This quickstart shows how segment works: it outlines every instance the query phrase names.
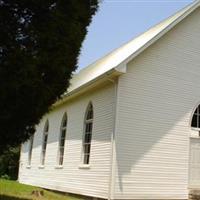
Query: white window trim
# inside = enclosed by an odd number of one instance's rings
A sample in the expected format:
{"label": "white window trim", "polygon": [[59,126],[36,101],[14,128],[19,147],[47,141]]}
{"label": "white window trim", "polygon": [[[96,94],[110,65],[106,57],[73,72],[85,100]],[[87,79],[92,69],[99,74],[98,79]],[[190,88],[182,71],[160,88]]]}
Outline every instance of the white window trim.
{"label": "white window trim", "polygon": [[[82,142],[81,160],[81,164],[79,165],[79,169],[90,169],[90,164],[91,160],[90,162],[91,155],[92,139],[93,132],[94,116],[94,112],[93,103],[91,102],[89,102],[86,109],[84,119],[83,131]],[[85,162],[84,164],[84,158],[85,154],[84,149],[84,144],[87,144],[83,141],[85,141],[86,127],[86,126],[88,123],[92,123],[92,127],[91,138],[89,145],[90,144],[89,160],[90,161],[86,164]],[[86,119],[90,106],[92,106],[93,115],[92,119]]]}
{"label": "white window trim", "polygon": [[38,166],[39,169],[44,169],[46,167],[43,165]]}
{"label": "white window trim", "polygon": [[[64,163],[65,148],[66,144],[66,136],[67,132],[68,118],[67,113],[65,112],[62,119],[61,124],[60,130],[59,137],[58,145],[57,158],[56,160],[57,164],[55,168],[60,168],[58,169],[62,168],[62,167]],[[62,164],[60,164],[61,155],[60,152],[61,144],[60,146],[61,142],[62,131],[65,130],[65,140],[63,148],[64,148],[63,153],[62,160]],[[63,123],[65,119],[66,121],[66,125],[67,126],[63,127]]]}
{"label": "white window trim", "polygon": [[195,127],[191,127],[192,130],[195,131],[200,131],[200,128]]}
{"label": "white window trim", "polygon": [[[45,164],[45,160],[47,147],[48,143],[49,129],[49,120],[47,119],[45,123],[43,134],[42,142],[41,149],[40,164],[39,168],[42,168],[40,167],[45,168],[43,167]],[[47,136],[46,145],[45,149],[43,149],[44,145],[45,136]],[[43,150],[45,150],[45,154],[44,155]],[[47,128],[48,126],[48,130]]]}
{"label": "white window trim", "polygon": [[63,165],[58,165],[54,167],[56,168],[54,169],[63,169]]}
{"label": "white window trim", "polygon": [[[191,121],[191,125],[190,123],[192,130],[199,131],[200,131],[200,103],[195,109],[193,112],[192,118]],[[198,127],[193,127],[192,124],[194,115],[195,116],[197,117],[197,122],[196,120],[197,126]],[[197,110],[197,114],[196,112]]]}
{"label": "white window trim", "polygon": [[32,160],[32,155],[34,140],[34,135],[32,135],[29,140],[29,146],[28,157],[28,161],[27,168],[30,168]]}
{"label": "white window trim", "polygon": [[79,169],[90,169],[90,164],[80,164],[79,167]]}

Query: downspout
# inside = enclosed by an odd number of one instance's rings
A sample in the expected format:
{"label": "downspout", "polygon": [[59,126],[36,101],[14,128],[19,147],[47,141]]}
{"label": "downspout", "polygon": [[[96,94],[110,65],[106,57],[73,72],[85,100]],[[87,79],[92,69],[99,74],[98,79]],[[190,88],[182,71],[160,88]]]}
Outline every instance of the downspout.
{"label": "downspout", "polygon": [[114,106],[113,111],[114,109],[113,116],[113,130],[111,136],[111,148],[110,165],[110,172],[109,179],[108,196],[108,200],[113,200],[114,196],[115,180],[115,176],[116,158],[116,145],[115,141],[116,127],[116,122],[117,110],[118,92],[118,78],[115,80],[111,79],[107,79],[114,84]]}

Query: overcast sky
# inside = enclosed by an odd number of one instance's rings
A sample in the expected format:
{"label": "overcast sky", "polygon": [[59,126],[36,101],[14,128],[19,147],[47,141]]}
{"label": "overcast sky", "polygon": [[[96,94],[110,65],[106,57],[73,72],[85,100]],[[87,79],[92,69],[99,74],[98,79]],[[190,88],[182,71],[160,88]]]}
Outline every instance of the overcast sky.
{"label": "overcast sky", "polygon": [[88,28],[88,33],[82,47],[78,65],[79,66],[78,70],[85,67],[96,60],[118,47],[127,42],[148,29],[152,26],[158,23],[194,1],[192,0],[101,0],[100,7],[97,13],[93,18],[92,22]]}

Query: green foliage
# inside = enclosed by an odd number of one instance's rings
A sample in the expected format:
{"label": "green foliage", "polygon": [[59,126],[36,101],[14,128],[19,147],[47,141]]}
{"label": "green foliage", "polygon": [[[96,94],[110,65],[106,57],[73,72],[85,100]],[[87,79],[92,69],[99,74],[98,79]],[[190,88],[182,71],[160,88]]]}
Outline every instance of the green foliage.
{"label": "green foliage", "polygon": [[1,156],[0,154],[0,178],[5,179],[11,179],[16,180],[18,175],[19,157],[20,152],[19,147],[17,148],[10,148],[5,151],[4,152]]}
{"label": "green foliage", "polygon": [[35,125],[38,124],[41,118],[49,109],[52,104],[61,97],[68,87],[72,72],[76,69],[77,60],[82,42],[87,32],[87,27],[91,21],[92,15],[96,12],[98,5],[98,0],[47,0],[43,1],[39,0],[0,0],[0,96],[0,128],[0,151],[2,151],[8,146],[16,146],[28,139],[33,133],[35,129]]}
{"label": "green foliage", "polygon": [[[40,200],[81,200],[80,198],[76,198],[71,196],[63,195],[59,194],[49,191],[36,187],[18,183],[19,182],[14,181],[2,180],[0,178],[0,199],[5,200],[17,200],[19,199],[24,200],[22,199],[26,200],[30,199],[31,200],[35,199]],[[32,191],[42,191],[44,192],[44,196],[40,197],[35,197],[32,195]]]}
{"label": "green foliage", "polygon": [[11,178],[9,175],[5,174],[0,176],[1,179],[10,180]]}

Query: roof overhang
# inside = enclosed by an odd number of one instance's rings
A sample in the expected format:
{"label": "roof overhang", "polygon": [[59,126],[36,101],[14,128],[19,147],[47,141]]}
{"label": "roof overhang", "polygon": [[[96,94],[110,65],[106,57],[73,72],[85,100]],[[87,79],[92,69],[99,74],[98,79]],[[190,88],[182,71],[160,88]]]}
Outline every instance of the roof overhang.
{"label": "roof overhang", "polygon": [[79,96],[85,93],[98,87],[103,86],[109,84],[109,83],[114,81],[116,78],[122,74],[126,73],[126,65],[122,66],[124,67],[116,68],[114,68],[97,77],[75,89],[69,92],[67,92],[62,96],[60,100],[58,100],[54,105],[53,103],[52,107],[55,107],[73,99],[74,98]]}
{"label": "roof overhang", "polygon": [[174,15],[170,17],[136,38],[128,43],[117,49],[104,57],[93,63],[88,67],[83,69],[77,74],[75,74],[71,81],[71,85],[66,93],[62,97],[62,99],[57,101],[53,106],[59,105],[92,89],[106,82],[110,79],[118,76],[124,73],[126,73],[127,69],[127,64],[146,49],[158,40],[186,17],[200,6],[200,0],[197,0]]}

